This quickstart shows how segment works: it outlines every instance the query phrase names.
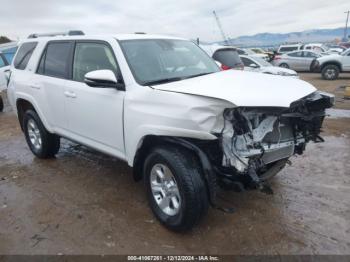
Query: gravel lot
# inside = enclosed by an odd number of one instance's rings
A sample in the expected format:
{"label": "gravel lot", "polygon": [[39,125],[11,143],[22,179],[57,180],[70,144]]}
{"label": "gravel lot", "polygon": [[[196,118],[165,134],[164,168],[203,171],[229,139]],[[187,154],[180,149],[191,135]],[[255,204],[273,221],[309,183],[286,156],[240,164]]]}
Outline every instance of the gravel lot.
{"label": "gravel lot", "polygon": [[[0,113],[0,254],[167,254],[209,253],[214,254],[350,254],[350,161],[350,118],[326,119],[324,133],[325,143],[310,144],[304,155],[292,158],[293,164],[282,171],[272,182],[275,195],[266,195],[259,192],[229,193],[220,193],[225,201],[236,209],[235,214],[227,214],[211,209],[208,215],[200,225],[188,234],[175,234],[163,228],[154,218],[147,204],[142,183],[135,183],[132,178],[131,170],[126,163],[64,140],[59,155],[54,160],[41,160],[34,158],[28,148],[13,112],[6,108],[6,113]],[[310,82],[320,89],[337,94],[336,108],[350,109],[350,100],[343,100],[340,85],[350,85],[350,76],[344,75],[337,81],[323,81],[318,74],[302,74],[301,78]]]}

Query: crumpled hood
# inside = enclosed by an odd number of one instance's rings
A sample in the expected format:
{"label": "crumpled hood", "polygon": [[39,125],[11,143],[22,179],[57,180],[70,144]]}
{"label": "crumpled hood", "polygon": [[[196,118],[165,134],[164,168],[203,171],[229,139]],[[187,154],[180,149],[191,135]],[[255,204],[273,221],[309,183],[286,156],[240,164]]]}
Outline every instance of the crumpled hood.
{"label": "crumpled hood", "polygon": [[316,88],[304,81],[298,79],[281,76],[278,76],[233,70],[228,70],[212,74],[164,84],[152,86],[154,89],[210,97],[228,101],[239,107],[289,107],[291,103],[304,97],[316,91]]}

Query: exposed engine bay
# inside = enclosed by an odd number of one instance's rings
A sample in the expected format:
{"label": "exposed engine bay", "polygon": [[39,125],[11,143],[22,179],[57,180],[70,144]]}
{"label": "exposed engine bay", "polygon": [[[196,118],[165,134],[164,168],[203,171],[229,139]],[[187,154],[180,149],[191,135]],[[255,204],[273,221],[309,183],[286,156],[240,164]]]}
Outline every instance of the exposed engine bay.
{"label": "exposed engine bay", "polygon": [[244,180],[254,187],[259,187],[267,180],[278,173],[285,165],[290,157],[295,154],[302,154],[308,141],[321,142],[324,140],[319,136],[325,115],[325,109],[331,107],[334,103],[334,97],[322,92],[314,92],[314,93],[291,104],[290,108],[240,108],[226,109],[223,114],[225,123],[221,133],[218,136],[221,142],[220,145],[223,153],[221,166],[218,170],[219,175],[226,181],[236,181]]}

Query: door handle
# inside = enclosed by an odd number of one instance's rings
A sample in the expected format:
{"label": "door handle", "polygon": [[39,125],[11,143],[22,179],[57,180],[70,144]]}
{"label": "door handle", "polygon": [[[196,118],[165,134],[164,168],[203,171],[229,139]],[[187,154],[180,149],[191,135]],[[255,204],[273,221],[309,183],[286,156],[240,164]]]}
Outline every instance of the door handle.
{"label": "door handle", "polygon": [[72,98],[76,98],[76,94],[73,92],[69,91],[65,91],[64,94],[66,97]]}
{"label": "door handle", "polygon": [[31,84],[30,87],[34,89],[39,89],[37,90],[41,89],[41,86],[38,84]]}

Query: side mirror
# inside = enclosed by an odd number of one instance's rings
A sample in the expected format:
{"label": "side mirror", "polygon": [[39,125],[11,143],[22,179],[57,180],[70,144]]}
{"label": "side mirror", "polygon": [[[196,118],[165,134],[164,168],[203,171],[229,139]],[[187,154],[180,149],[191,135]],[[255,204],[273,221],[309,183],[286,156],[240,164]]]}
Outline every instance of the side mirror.
{"label": "side mirror", "polygon": [[249,65],[249,67],[256,68],[260,67],[256,64],[253,63]]}
{"label": "side mirror", "polygon": [[88,85],[92,87],[103,88],[117,88],[118,86],[118,81],[116,78],[115,74],[110,70],[97,70],[86,73],[84,77],[84,82]]}

